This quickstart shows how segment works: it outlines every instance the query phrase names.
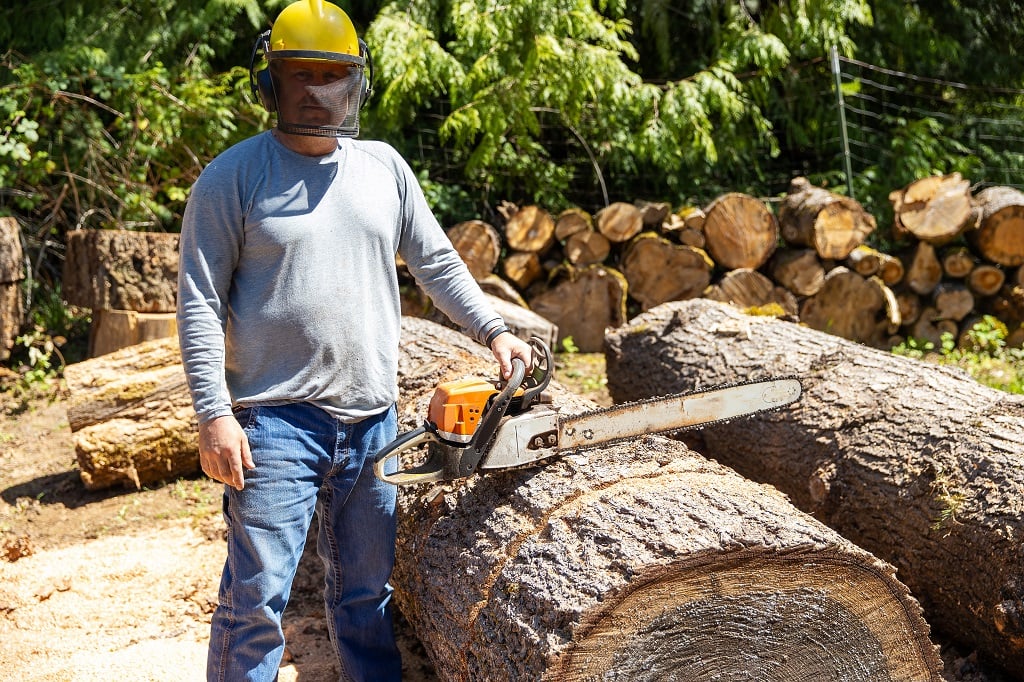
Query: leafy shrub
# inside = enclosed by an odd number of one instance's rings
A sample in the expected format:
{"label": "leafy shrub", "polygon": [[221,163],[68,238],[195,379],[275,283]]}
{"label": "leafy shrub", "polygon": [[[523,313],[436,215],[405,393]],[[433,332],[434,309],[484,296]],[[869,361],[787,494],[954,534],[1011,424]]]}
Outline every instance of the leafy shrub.
{"label": "leafy shrub", "polygon": [[982,384],[1011,393],[1024,394],[1024,349],[1007,347],[1006,341],[1009,331],[1005,323],[992,316],[984,316],[965,336],[965,342],[958,347],[955,339],[948,333],[942,335],[942,348],[936,350],[933,343],[911,338],[892,349],[895,354],[937,363],[961,367]]}

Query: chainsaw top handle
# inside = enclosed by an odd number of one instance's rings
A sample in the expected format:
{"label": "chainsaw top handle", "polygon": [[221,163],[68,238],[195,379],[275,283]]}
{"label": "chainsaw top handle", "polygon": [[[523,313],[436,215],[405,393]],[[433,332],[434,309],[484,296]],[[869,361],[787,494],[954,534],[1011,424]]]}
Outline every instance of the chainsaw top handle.
{"label": "chainsaw top handle", "polygon": [[[438,434],[434,425],[427,421],[420,427],[404,434],[378,452],[374,466],[375,475],[383,481],[398,485],[426,482],[446,481],[466,477],[474,472],[483,456],[493,443],[493,439],[514,395],[526,379],[526,365],[520,358],[512,358],[513,373],[499,394],[494,398],[479,424],[469,444],[465,446],[448,442]],[[429,459],[423,464],[389,474],[386,470],[388,461],[399,456],[401,452],[429,442],[439,443],[443,447],[431,448]],[[546,356],[550,361],[550,351]]]}

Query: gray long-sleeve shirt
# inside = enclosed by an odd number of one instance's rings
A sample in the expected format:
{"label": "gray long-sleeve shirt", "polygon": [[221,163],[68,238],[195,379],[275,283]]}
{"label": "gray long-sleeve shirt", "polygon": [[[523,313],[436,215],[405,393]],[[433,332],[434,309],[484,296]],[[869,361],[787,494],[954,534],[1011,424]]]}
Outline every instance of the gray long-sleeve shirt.
{"label": "gray long-sleeve shirt", "polygon": [[315,403],[345,421],[354,421],[386,409],[397,400],[397,365],[401,315],[395,256],[398,252],[438,308],[478,340],[501,323],[428,207],[413,172],[395,150],[385,143],[343,139],[333,154],[310,158],[287,149],[268,132],[239,143],[215,158],[196,181],[184,215],[180,244],[177,318],[182,357],[199,422],[231,414],[232,405],[277,404],[299,401]]}

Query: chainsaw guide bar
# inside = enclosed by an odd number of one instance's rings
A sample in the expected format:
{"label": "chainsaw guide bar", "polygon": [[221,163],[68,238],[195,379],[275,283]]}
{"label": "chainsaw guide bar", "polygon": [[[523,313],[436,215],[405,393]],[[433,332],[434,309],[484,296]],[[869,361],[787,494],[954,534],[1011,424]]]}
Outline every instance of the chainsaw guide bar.
{"label": "chainsaw guide bar", "polygon": [[[451,480],[468,476],[478,470],[507,470],[534,466],[571,452],[621,442],[641,436],[680,431],[708,425],[725,423],[744,416],[775,411],[798,400],[802,391],[800,381],[792,376],[747,381],[625,403],[572,415],[563,415],[543,392],[549,382],[553,365],[550,349],[537,337],[530,339],[536,359],[529,377],[521,359],[513,359],[513,375],[505,385],[490,385],[484,380],[465,380],[439,385],[431,401],[428,419],[418,428],[400,436],[378,453],[374,467],[378,479],[398,485]],[[430,443],[430,457],[426,463],[396,472],[389,471],[389,463],[396,461],[401,452]]]}

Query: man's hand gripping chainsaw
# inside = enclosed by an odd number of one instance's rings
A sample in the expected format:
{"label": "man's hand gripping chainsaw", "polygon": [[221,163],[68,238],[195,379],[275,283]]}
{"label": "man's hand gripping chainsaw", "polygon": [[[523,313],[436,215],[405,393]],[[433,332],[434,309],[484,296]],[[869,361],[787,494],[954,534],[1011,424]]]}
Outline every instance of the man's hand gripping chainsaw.
{"label": "man's hand gripping chainsaw", "polygon": [[[478,469],[507,469],[525,466],[570,451],[630,439],[640,436],[689,428],[780,408],[798,400],[802,387],[796,378],[771,378],[636,401],[574,415],[562,415],[542,393],[550,381],[553,363],[549,348],[536,337],[530,339],[537,361],[529,377],[523,362],[513,359],[514,374],[503,387],[482,379],[469,379],[443,384],[436,389],[424,425],[399,437],[378,453],[374,473],[385,482],[400,484],[451,480],[468,476]],[[386,473],[387,463],[404,451],[426,443],[432,444],[427,463],[394,473]]]}

